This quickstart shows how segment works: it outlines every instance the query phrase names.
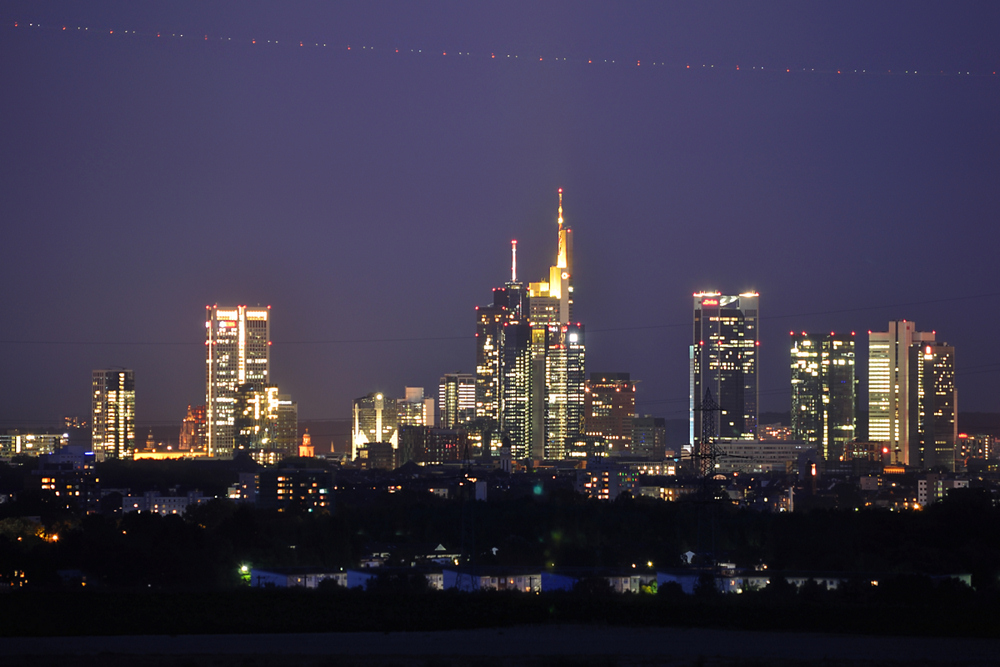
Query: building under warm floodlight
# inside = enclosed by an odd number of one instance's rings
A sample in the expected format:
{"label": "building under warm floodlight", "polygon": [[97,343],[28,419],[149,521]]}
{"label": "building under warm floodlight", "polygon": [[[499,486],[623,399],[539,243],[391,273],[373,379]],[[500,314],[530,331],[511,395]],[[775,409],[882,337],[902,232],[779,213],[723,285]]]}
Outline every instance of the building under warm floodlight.
{"label": "building under warm floodlight", "polygon": [[357,399],[353,403],[353,419],[351,460],[357,460],[359,450],[376,443],[388,443],[394,451],[399,446],[397,399],[385,397],[383,393],[377,392]]}

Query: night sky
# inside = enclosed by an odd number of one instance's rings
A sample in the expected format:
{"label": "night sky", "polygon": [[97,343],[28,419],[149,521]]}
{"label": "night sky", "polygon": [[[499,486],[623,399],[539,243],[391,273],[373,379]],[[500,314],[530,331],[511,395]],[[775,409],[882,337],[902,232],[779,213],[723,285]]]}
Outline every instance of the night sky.
{"label": "night sky", "polygon": [[588,327],[588,371],[629,372],[639,381],[638,412],[673,418],[686,417],[693,291],[760,291],[762,410],[788,410],[788,331],[857,331],[860,371],[866,370],[867,330],[884,330],[889,319],[909,319],[956,347],[960,410],[998,411],[1000,127],[1000,2],[897,2],[142,2],[5,2],[0,9],[0,238],[3,253],[0,424],[53,423],[64,415],[88,415],[90,370],[121,365],[135,369],[138,422],[179,424],[187,405],[204,403],[204,316],[206,304],[272,305],[272,380],[298,401],[301,419],[348,418],[351,400],[376,389],[402,397],[404,385],[434,388],[443,372],[474,372],[474,313],[509,276],[509,240],[517,238],[519,278],[540,281],[556,254],[556,188],[565,188],[565,218],[575,231],[576,318]]}

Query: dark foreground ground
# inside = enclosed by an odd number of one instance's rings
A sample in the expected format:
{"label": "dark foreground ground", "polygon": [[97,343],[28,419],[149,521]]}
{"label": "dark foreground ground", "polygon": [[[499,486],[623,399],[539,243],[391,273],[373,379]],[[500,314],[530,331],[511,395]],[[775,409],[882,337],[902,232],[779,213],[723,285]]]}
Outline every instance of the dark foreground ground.
{"label": "dark foreground ground", "polygon": [[349,667],[509,667],[668,665],[886,666],[905,665],[1000,665],[1000,606],[993,595],[976,595],[969,590],[862,597],[839,594],[816,597],[792,591],[739,595],[607,595],[595,593],[415,592],[403,587],[378,591],[251,589],[207,592],[98,590],[13,591],[0,594],[0,665],[116,667],[135,664],[227,667],[343,665]]}
{"label": "dark foreground ground", "polygon": [[177,665],[222,667],[280,665],[289,667],[339,665],[369,667],[419,667],[473,665],[485,667],[581,665],[599,667],[641,665],[754,665],[894,666],[899,665],[996,665],[1000,656],[1000,640],[947,638],[890,637],[678,628],[635,628],[577,625],[534,625],[496,629],[425,632],[374,632],[291,634],[12,638],[0,639],[0,665],[63,666]]}
{"label": "dark foreground ground", "polygon": [[526,626],[612,626],[626,628],[710,628],[764,632],[827,633],[858,635],[1000,639],[1000,595],[975,594],[969,589],[948,592],[902,588],[906,595],[849,596],[846,590],[815,597],[791,590],[737,595],[631,594],[627,595],[554,591],[537,595],[506,591],[475,593],[410,591],[404,586],[371,593],[358,590],[248,589],[208,591],[62,590],[25,590],[0,593],[0,637],[92,637],[100,635],[241,635],[338,632],[343,633],[387,632],[410,633]]}

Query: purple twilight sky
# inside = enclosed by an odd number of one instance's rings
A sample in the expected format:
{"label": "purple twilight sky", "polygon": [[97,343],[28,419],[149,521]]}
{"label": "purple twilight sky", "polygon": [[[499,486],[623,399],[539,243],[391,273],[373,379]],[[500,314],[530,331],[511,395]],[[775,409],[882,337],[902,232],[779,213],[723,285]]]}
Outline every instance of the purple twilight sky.
{"label": "purple twilight sky", "polygon": [[997,411],[1000,367],[997,252],[1000,230],[1000,4],[993,2],[192,2],[11,2],[0,7],[0,227],[3,255],[0,426],[88,414],[90,370],[115,365],[135,369],[140,424],[180,422],[187,405],[204,402],[204,307],[211,303],[272,305],[272,380],[298,401],[302,419],[347,418],[351,399],[376,389],[402,396],[404,385],[433,388],[442,372],[474,371],[474,312],[509,275],[509,241],[517,238],[519,278],[538,281],[555,255],[556,188],[565,188],[565,215],[575,234],[576,316],[588,328],[588,371],[630,372],[640,382],[638,411],[677,419],[686,415],[692,291],[710,288],[761,293],[761,409],[788,410],[788,331],[858,331],[862,374],[869,330],[883,330],[888,319],[909,319],[956,346],[961,409]]}

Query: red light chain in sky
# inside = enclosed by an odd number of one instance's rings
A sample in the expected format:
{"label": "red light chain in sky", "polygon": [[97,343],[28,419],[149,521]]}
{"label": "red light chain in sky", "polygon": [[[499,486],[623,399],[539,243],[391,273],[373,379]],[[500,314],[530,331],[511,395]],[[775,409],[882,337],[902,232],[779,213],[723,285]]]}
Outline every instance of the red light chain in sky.
{"label": "red light chain in sky", "polygon": [[975,72],[971,70],[964,71],[864,68],[798,68],[754,65],[670,63],[640,58],[570,58],[532,55],[491,51],[478,53],[445,49],[401,48],[393,47],[377,49],[373,46],[344,44],[290,39],[286,40],[247,38],[236,38],[193,33],[142,32],[134,30],[109,28],[100,29],[81,26],[59,25],[45,25],[17,20],[5,25],[17,28],[37,29],[66,33],[84,33],[109,37],[133,36],[144,38],[210,42],[237,45],[294,47],[357,53],[381,53],[425,55],[468,58],[487,60],[509,60],[521,62],[562,62],[580,64],[604,64],[634,67],[656,67],[676,70],[733,72],[840,75],[845,74],[894,76],[997,76],[997,71]]}

